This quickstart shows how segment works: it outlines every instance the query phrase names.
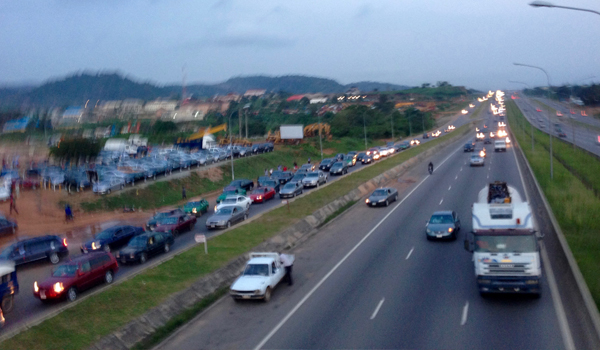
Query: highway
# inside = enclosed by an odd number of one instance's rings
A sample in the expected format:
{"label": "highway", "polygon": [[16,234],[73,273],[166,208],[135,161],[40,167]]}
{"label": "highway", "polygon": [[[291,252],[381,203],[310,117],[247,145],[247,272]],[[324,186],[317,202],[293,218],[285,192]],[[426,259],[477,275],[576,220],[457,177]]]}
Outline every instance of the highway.
{"label": "highway", "polygon": [[[557,314],[555,289],[550,287],[546,273],[542,281],[542,298],[520,295],[480,296],[476,285],[471,255],[464,250],[462,241],[471,228],[470,208],[479,191],[491,181],[502,180],[517,188],[522,195],[526,195],[513,148],[509,147],[506,153],[494,153],[489,144],[485,167],[472,169],[467,163],[471,153],[463,153],[464,142],[473,138],[474,132],[431,158],[436,170],[430,177],[425,170],[429,158],[389,185],[399,188],[401,200],[387,208],[371,208],[358,204],[320,230],[318,234],[294,251],[297,260],[294,266],[295,284],[278,286],[269,304],[260,302],[236,303],[226,296],[162,343],[155,349],[275,348],[298,349],[342,348],[481,349],[562,349],[571,340]],[[456,210],[461,220],[462,227],[457,241],[428,241],[425,237],[425,223],[436,210]],[[547,272],[551,262],[544,261]]]}
{"label": "highway", "polygon": [[[20,286],[20,291],[15,297],[13,311],[5,316],[7,321],[2,333],[6,334],[19,328],[48,316],[66,306],[68,302],[62,301],[47,304],[43,304],[33,296],[33,282],[42,281],[49,277],[54,266],[46,260],[32,263],[18,267],[18,278]],[[171,256],[195,244],[194,235],[200,233],[210,237],[223,231],[220,230],[207,230],[205,226],[206,219],[211,216],[212,210],[200,217],[191,232],[184,232],[178,236],[169,254],[164,254],[151,259],[144,265],[133,264],[129,265],[120,265],[120,270],[115,276],[115,281],[121,280],[139,272],[149,267],[157,260]],[[281,200],[277,198],[262,204],[253,204],[250,209],[250,219],[254,216],[265,212],[280,204]],[[69,246],[70,256],[75,256],[81,254],[79,248],[82,242],[92,238],[88,237],[76,237],[69,240]],[[458,127],[470,121],[469,116],[460,115],[452,124]],[[87,297],[101,288],[97,287],[79,294],[79,299]],[[348,168],[350,173],[362,168],[362,164],[358,163],[353,167]],[[328,176],[328,182],[335,181],[340,176]],[[105,227],[117,224],[130,224],[126,222],[113,222]],[[434,138],[424,139],[418,138],[423,142],[428,142]],[[211,201],[210,208],[214,207],[215,203]],[[305,189],[305,192],[313,191],[314,189]]]}
{"label": "highway", "polygon": [[554,137],[559,137],[555,129],[554,124],[559,123],[565,134],[561,139],[570,143],[574,142],[576,146],[580,147],[590,152],[600,156],[600,145],[597,138],[600,134],[600,122],[590,117],[581,116],[578,110],[576,114],[571,114],[569,109],[561,104],[553,101],[542,100],[542,102],[561,112],[564,117],[557,117],[553,110],[550,114],[550,120],[548,120],[548,109],[535,103],[533,100],[526,97],[522,97],[514,101],[527,119],[537,128],[547,133],[550,131]]}

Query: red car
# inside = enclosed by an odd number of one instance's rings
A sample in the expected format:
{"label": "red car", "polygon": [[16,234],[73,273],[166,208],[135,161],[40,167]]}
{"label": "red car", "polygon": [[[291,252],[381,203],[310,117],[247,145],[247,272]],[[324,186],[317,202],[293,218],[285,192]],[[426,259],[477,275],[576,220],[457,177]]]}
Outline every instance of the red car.
{"label": "red car", "polygon": [[114,275],[119,269],[116,259],[109,252],[95,252],[93,253],[81,255],[54,269],[51,277],[40,283],[35,280],[33,293],[35,297],[44,302],[49,300],[66,299],[71,302],[76,300],[79,292],[83,291],[103,282],[108,283],[112,283],[114,279]]}
{"label": "red car", "polygon": [[275,193],[276,193],[274,189],[270,187],[259,187],[254,190],[249,196],[253,203],[263,203],[269,199],[271,199],[275,197]]}
{"label": "red car", "polygon": [[192,230],[197,220],[195,216],[190,215],[186,214],[177,214],[165,218],[161,218],[157,223],[157,225],[154,231],[159,232],[166,232],[170,233],[174,236],[176,236],[180,233],[187,230]]}

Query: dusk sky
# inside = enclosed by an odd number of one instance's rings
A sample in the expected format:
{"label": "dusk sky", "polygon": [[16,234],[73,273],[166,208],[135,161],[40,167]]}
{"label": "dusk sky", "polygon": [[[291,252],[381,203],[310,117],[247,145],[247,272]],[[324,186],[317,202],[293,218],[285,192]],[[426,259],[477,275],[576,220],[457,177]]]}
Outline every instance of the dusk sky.
{"label": "dusk sky", "polygon": [[[161,84],[182,83],[182,66],[186,66],[188,83],[217,83],[235,76],[300,74],[334,79],[343,84],[367,80],[408,85],[445,81],[477,89],[520,88],[524,85],[508,83],[511,79],[534,85],[547,85],[542,71],[513,66],[513,62],[542,66],[550,75],[552,84],[600,82],[600,46],[596,37],[600,31],[600,16],[590,13],[560,9],[534,8],[528,5],[531,0],[461,0],[447,1],[431,0],[331,1],[209,0],[110,0],[98,1],[76,0],[0,0],[0,84],[31,82],[39,83],[79,71],[118,71],[139,81],[150,81]],[[600,10],[600,2],[596,0],[576,1],[559,0],[554,4]]]}

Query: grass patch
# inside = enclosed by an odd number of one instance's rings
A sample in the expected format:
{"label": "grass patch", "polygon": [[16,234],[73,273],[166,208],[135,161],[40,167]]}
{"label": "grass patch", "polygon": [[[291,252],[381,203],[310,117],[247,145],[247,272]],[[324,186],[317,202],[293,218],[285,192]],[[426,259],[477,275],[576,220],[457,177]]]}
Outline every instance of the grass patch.
{"label": "grass patch", "polygon": [[[535,148],[531,150],[530,124],[522,115],[513,101],[507,101],[507,114],[513,132],[525,154],[561,228],[565,236],[597,306],[600,302],[600,256],[598,252],[600,248],[600,222],[596,219],[600,211],[600,199],[593,194],[582,182],[558,161],[554,161],[554,178],[550,180],[550,158],[548,150],[540,145],[548,141],[548,136],[541,132],[534,132]],[[587,153],[579,152],[579,156],[568,162],[579,169],[583,167],[598,169],[600,161],[593,156],[583,157]],[[561,142],[557,142],[554,151],[562,152]],[[572,146],[566,147],[572,150]]]}
{"label": "grass patch", "polygon": [[284,206],[266,213],[252,222],[211,239],[208,244],[209,254],[203,254],[204,247],[200,245],[188,250],[153,268],[146,270],[133,278],[86,299],[74,306],[32,328],[22,332],[0,344],[0,349],[23,350],[54,349],[66,350],[86,348],[162,302],[171,295],[188,287],[196,280],[222,267],[228,262],[246,252],[306,216],[376,176],[433,147],[446,140],[462,136],[466,130],[470,129],[470,125],[464,125],[452,133],[413,148],[369,166],[363,170],[348,175],[317,191],[313,191],[289,204],[290,211]]}
{"label": "grass patch", "polygon": [[132,350],[140,350],[151,349],[169,336],[177,329],[191,320],[227,293],[228,288],[221,288],[194,305],[191,308],[184,311],[167,322],[164,326],[157,329],[155,333],[146,341],[138,344],[133,347]]}
{"label": "grass patch", "polygon": [[325,225],[332,220],[341,214],[346,210],[355,204],[358,201],[349,201],[348,203],[341,207],[333,213],[327,217],[323,223],[319,226],[323,226]]}

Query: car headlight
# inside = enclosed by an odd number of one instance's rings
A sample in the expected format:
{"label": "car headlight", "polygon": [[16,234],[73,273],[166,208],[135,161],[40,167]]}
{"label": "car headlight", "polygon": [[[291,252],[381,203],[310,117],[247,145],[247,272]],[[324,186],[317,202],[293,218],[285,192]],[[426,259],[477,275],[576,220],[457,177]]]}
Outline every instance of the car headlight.
{"label": "car headlight", "polygon": [[427,233],[432,233],[432,232],[428,227],[426,230]]}
{"label": "car headlight", "polygon": [[367,204],[371,201],[367,198],[365,201],[366,204],[367,202]]}
{"label": "car headlight", "polygon": [[36,280],[34,283],[34,292],[39,292],[39,288]]}
{"label": "car headlight", "polygon": [[195,208],[193,208],[192,211],[192,213],[197,213],[197,209]]}
{"label": "car headlight", "polygon": [[454,229],[452,228],[448,228],[448,232],[451,233],[452,233]]}
{"label": "car headlight", "polygon": [[254,293],[257,294],[261,294],[261,290],[255,290]]}
{"label": "car headlight", "polygon": [[96,250],[101,248],[101,242],[99,241],[94,241],[96,242],[92,242],[91,248],[93,249],[91,250]]}
{"label": "car headlight", "polygon": [[130,257],[132,260],[135,256],[135,253],[130,253]]}
{"label": "car headlight", "polygon": [[60,292],[64,291],[64,287],[62,283],[58,282],[56,283],[55,283],[53,287],[54,291],[54,292],[58,293],[62,293]]}
{"label": "car headlight", "polygon": [[381,202],[380,203],[385,201],[385,199],[382,199],[377,202]]}

